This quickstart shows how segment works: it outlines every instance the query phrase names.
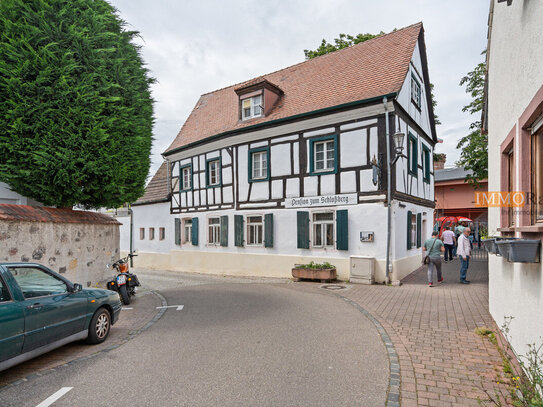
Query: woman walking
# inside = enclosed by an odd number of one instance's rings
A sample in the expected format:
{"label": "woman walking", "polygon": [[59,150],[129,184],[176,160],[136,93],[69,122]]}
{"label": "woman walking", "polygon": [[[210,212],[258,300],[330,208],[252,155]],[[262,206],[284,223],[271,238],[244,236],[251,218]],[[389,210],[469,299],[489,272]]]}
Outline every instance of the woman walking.
{"label": "woman walking", "polygon": [[441,268],[441,252],[444,252],[445,250],[443,242],[438,238],[438,232],[434,231],[431,238],[425,241],[422,250],[425,264],[428,264],[428,283],[429,287],[433,287],[433,271],[435,267],[437,274],[437,283],[442,283],[443,281],[442,273]]}

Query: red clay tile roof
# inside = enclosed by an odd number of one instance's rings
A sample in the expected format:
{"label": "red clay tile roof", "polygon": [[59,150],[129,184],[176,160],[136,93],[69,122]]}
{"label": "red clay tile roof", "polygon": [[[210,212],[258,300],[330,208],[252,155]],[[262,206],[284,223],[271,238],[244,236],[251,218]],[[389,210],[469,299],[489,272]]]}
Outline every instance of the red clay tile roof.
{"label": "red clay tile roof", "polygon": [[[309,60],[287,68],[235,85],[202,95],[173,142],[165,153],[215,135],[270,121],[289,117],[322,109],[399,92],[406,77],[414,49],[422,29],[422,22],[344,49]],[[243,121],[239,121],[238,98],[235,90],[265,79],[285,91],[277,106],[265,117]]]}
{"label": "red clay tile roof", "polygon": [[107,215],[101,213],[68,209],[41,207],[36,207],[24,205],[0,204],[0,221],[15,221],[38,222],[66,223],[85,224],[121,224],[117,220]]}
{"label": "red clay tile roof", "polygon": [[140,205],[166,201],[169,199],[169,192],[167,168],[167,163],[168,162],[164,161],[159,168],[145,189],[145,194],[132,204],[135,205]]}

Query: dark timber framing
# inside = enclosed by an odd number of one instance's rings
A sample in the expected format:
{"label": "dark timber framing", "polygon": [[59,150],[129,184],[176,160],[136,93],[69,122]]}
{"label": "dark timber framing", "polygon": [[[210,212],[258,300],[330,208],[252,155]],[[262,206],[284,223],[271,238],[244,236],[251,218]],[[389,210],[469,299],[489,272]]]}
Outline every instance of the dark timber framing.
{"label": "dark timber framing", "polygon": [[[379,114],[329,125],[308,128],[296,133],[287,133],[221,148],[178,161],[179,165],[183,162],[190,160],[193,172],[192,190],[186,192],[192,194],[189,206],[188,196],[180,197],[185,191],[180,191],[179,205],[175,207],[172,200],[171,213],[201,212],[227,209],[250,210],[268,210],[284,208],[284,202],[287,198],[287,181],[296,179],[298,183],[298,197],[305,197],[305,180],[311,177],[317,177],[317,195],[321,195],[321,177],[328,175],[335,176],[335,194],[342,193],[342,174],[346,172],[354,172],[357,193],[358,197],[367,197],[361,203],[383,202],[382,196],[386,191],[386,163],[383,158],[386,152],[385,127],[385,114]],[[360,130],[366,133],[365,164],[354,166],[341,166],[341,134]],[[312,171],[313,154],[312,150],[315,142],[334,139],[335,166],[334,171],[321,173]],[[371,129],[376,129],[378,159],[381,175],[377,191],[361,191],[360,171],[371,169]],[[271,148],[286,144],[290,153],[290,174],[272,176]],[[389,116],[390,135],[397,127],[396,121],[399,117],[431,147],[434,141],[421,130],[395,100],[394,109]],[[268,171],[266,179],[251,179],[252,172],[251,164],[252,154],[258,151],[267,151]],[[422,205],[428,207],[433,207],[434,203],[425,199],[396,191],[395,167],[392,174],[392,186],[394,198]],[[220,184],[211,188],[208,184],[207,163],[214,159],[220,159]],[[254,182],[267,182],[267,198],[257,199],[252,196]],[[240,196],[240,172],[245,170],[248,176],[244,198]],[[242,147],[246,148],[247,160],[247,168],[240,168],[240,152]],[[230,155],[230,162],[224,166],[222,158],[225,151]],[[318,132],[325,129],[331,130],[314,136],[303,135],[311,132]],[[231,182],[223,183],[225,171],[229,172]],[[232,198],[224,202],[225,189],[230,189],[229,194]],[[274,182],[281,182],[282,186],[277,186],[274,194]],[[351,125],[348,129],[340,130],[343,125]],[[198,181],[198,188],[194,187],[196,177]],[[202,178],[203,173],[206,185],[202,185]],[[420,164],[417,156],[417,167],[422,168]],[[391,155],[395,152],[391,144]],[[194,196],[198,197],[196,206]],[[360,122],[360,126],[351,126]],[[417,147],[417,153],[423,149]],[[410,160],[408,168],[412,169]],[[280,189],[281,196],[277,197]],[[205,167],[201,168],[203,162]]]}

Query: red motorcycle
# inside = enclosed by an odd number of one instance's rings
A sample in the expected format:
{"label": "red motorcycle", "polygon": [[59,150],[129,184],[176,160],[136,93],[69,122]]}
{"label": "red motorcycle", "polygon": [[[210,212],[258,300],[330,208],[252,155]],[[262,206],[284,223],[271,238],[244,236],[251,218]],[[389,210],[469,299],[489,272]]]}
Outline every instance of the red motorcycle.
{"label": "red motorcycle", "polygon": [[111,290],[117,291],[120,295],[123,304],[128,305],[130,304],[130,297],[136,295],[136,287],[140,286],[139,280],[135,274],[129,272],[128,260],[138,255],[130,253],[124,258],[120,259],[111,265],[119,274],[113,279],[107,282],[107,288]]}

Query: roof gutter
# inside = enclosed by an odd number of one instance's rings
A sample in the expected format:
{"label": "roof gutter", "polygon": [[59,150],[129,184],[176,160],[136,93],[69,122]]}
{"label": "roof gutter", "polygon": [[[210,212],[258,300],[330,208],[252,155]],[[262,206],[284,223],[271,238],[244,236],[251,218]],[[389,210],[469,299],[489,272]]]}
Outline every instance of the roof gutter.
{"label": "roof gutter", "polygon": [[346,108],[354,107],[374,102],[381,102],[385,98],[393,99],[397,96],[397,92],[393,92],[388,94],[343,104],[320,109],[291,116],[260,123],[240,129],[232,130],[217,134],[173,149],[162,153],[162,157],[166,157],[173,154],[217,139],[236,134],[254,130],[273,125],[277,125],[286,122],[298,119]]}

